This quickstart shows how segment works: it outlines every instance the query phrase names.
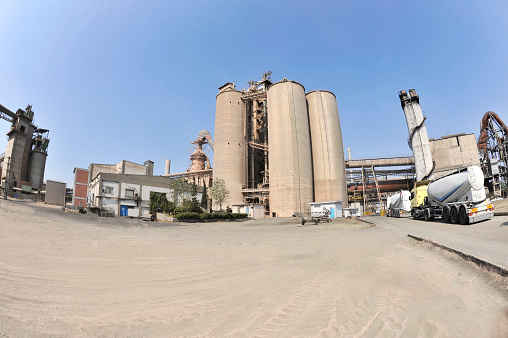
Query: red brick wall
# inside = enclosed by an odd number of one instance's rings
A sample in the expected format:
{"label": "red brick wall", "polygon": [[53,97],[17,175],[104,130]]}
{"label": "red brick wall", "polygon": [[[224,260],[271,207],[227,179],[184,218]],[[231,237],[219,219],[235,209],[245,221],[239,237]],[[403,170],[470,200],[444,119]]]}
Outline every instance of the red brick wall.
{"label": "red brick wall", "polygon": [[[76,182],[79,183],[83,183],[87,184],[88,182],[88,170],[86,170],[76,169],[77,173],[76,174]],[[86,194],[85,195],[86,197]]]}
{"label": "red brick wall", "polygon": [[75,197],[81,197],[86,199],[87,195],[87,186],[78,184],[76,184],[74,193]]}
{"label": "red brick wall", "polygon": [[86,207],[86,199],[81,199],[75,198],[74,203],[75,206],[80,206],[80,201],[82,207]]}

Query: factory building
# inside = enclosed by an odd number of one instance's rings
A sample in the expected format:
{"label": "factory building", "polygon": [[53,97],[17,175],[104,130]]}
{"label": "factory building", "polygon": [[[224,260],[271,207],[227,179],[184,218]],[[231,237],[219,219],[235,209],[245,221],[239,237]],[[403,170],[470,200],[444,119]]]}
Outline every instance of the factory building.
{"label": "factory building", "polygon": [[126,174],[139,175],[145,175],[152,176],[153,174],[154,162],[149,160],[145,161],[143,165],[124,160],[123,160],[116,164],[101,164],[93,163],[89,165],[88,172],[88,182],[89,182],[100,173]]}
{"label": "factory building", "polygon": [[[127,174],[99,173],[89,184],[89,198],[88,209],[101,216],[108,212],[112,216],[149,217],[150,193],[154,192],[166,194],[167,199],[174,202],[192,198],[192,192],[186,191],[177,192],[176,197],[174,189],[170,188],[170,182],[172,178],[161,176]],[[198,191],[196,198],[201,201],[202,192]]]}
{"label": "factory building", "polygon": [[236,89],[234,83],[227,83],[220,87],[216,100],[214,165],[214,177],[224,179],[230,193],[229,205],[264,205],[265,214],[275,217],[287,217],[296,212],[310,212],[310,202],[340,201],[347,202],[345,167],[339,116],[335,95],[327,91],[313,91],[306,93],[304,86],[297,82],[285,79],[272,84],[269,72],[264,74],[261,81],[249,81],[248,88],[241,91]]}
{"label": "factory building", "polygon": [[1,180],[3,189],[10,191],[14,188],[22,188],[32,190],[42,190],[47,154],[47,149],[50,141],[48,136],[49,132],[47,129],[38,128],[33,122],[34,116],[31,104],[25,110],[19,109],[14,113],[0,104],[0,118],[1,118],[11,123],[11,128],[7,134],[8,139],[5,153],[0,156],[1,166],[0,180]]}

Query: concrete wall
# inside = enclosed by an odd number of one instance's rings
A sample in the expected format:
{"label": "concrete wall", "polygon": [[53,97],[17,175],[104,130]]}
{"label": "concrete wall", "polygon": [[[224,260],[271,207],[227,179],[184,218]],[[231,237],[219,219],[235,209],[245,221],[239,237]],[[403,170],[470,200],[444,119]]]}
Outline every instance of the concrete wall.
{"label": "concrete wall", "polygon": [[430,143],[433,159],[436,163],[435,174],[435,178],[441,177],[460,168],[472,165],[480,165],[479,155],[475,135],[473,134],[461,135],[454,135],[444,136],[437,140],[431,139]]}
{"label": "concrete wall", "polygon": [[47,180],[46,184],[46,188],[45,203],[48,204],[64,205],[65,203],[66,187],[66,183],[62,182]]}

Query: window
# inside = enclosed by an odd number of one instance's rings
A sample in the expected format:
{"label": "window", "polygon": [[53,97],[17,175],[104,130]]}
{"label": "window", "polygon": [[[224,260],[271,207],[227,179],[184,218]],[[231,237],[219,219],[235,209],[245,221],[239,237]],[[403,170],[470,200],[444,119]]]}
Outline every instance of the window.
{"label": "window", "polygon": [[113,194],[113,188],[111,187],[104,187],[103,191],[105,192],[103,193],[109,194]]}
{"label": "window", "polygon": [[25,131],[25,126],[20,126],[20,130],[23,134]]}
{"label": "window", "polygon": [[134,197],[135,191],[132,189],[126,189],[125,192],[125,196],[128,197]]}

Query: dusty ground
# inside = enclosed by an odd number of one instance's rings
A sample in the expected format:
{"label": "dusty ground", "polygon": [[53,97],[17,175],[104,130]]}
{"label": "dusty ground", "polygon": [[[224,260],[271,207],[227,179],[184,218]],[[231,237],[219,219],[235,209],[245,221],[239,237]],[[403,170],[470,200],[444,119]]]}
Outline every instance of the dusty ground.
{"label": "dusty ground", "polygon": [[508,214],[508,198],[507,198],[499,200],[495,201],[494,200],[494,204],[495,212],[498,213]]}
{"label": "dusty ground", "polygon": [[508,337],[508,283],[506,279],[485,272],[453,255],[407,238],[399,231],[383,226],[368,227],[363,223],[352,222],[302,226],[290,220],[273,219],[262,221],[161,226],[136,220],[100,219],[90,215],[63,214],[57,209],[26,203],[1,200],[0,208],[0,336],[229,336],[233,337],[256,336],[403,336]]}

